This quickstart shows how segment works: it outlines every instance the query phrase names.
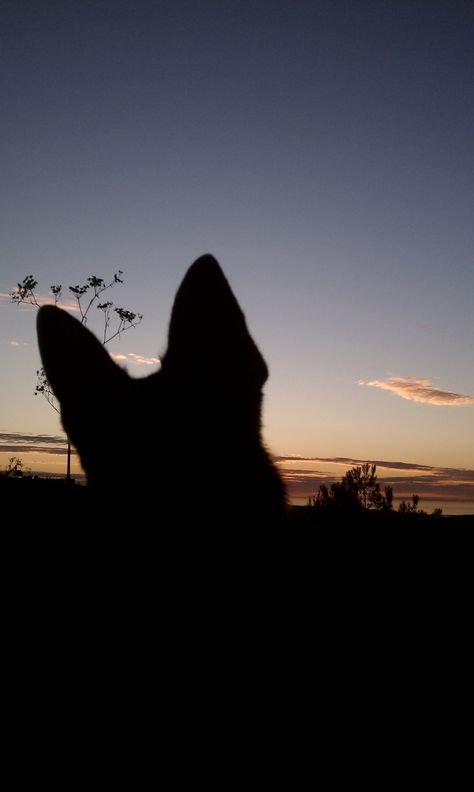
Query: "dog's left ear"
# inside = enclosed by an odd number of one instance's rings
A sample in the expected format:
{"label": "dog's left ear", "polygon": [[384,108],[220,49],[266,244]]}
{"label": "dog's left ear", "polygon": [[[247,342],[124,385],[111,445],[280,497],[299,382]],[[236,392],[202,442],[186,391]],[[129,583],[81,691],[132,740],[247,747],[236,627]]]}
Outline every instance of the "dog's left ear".
{"label": "dog's left ear", "polygon": [[260,390],[268,377],[267,366],[248,330],[244,315],[217,261],[210,255],[204,255],[191,266],[181,284],[176,295],[169,326],[168,349],[163,361],[163,370],[172,369],[176,373],[198,372],[199,379],[212,383],[233,384]]}
{"label": "dog's left ear", "polygon": [[79,322],[65,311],[54,306],[44,306],[38,311],[37,322],[37,334],[42,362],[49,382],[63,409],[71,405],[77,406],[84,399],[112,386],[120,379],[127,376],[113,361],[103,346],[93,334]]}

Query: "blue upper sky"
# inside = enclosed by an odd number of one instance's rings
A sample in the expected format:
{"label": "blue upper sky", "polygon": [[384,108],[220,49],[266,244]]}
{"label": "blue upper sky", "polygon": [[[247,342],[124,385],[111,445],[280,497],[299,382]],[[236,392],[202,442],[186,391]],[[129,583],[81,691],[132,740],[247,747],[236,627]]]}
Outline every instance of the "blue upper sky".
{"label": "blue upper sky", "polygon": [[[270,367],[265,414],[265,436],[275,454],[395,460],[444,467],[474,467],[473,264],[474,234],[474,5],[463,1],[398,2],[179,2],[17,2],[3,2],[0,32],[0,293],[7,294],[24,275],[34,273],[44,296],[52,283],[76,284],[91,274],[107,276],[124,269],[125,285],[114,295],[118,303],[145,313],[143,325],[122,338],[111,351],[153,356],[163,350],[173,295],[188,265],[203,252],[213,252],[226,272]],[[0,398],[0,432],[59,433],[57,415],[32,394],[38,361],[32,312],[14,310],[5,298],[0,301],[0,359],[5,381]]]}

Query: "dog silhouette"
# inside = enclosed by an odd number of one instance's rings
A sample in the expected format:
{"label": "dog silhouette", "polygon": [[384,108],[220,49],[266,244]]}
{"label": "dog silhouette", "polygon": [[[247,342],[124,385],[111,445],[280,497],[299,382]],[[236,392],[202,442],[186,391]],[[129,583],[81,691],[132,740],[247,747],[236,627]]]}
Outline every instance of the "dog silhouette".
{"label": "dog silhouette", "polygon": [[63,762],[74,764],[78,743],[83,763],[115,767],[120,778],[183,752],[208,768],[216,766],[215,752],[233,762],[243,752],[249,757],[258,743],[258,726],[273,694],[277,605],[276,590],[286,508],[284,487],[261,438],[262,389],[269,373],[266,364],[247,328],[245,317],[216,259],[206,254],[190,267],[176,294],[169,325],[168,346],[159,371],[143,379],[133,379],[115,363],[95,336],[72,316],[55,306],[41,307],[37,320],[39,346],[46,375],[60,404],[63,427],[78,452],[93,496],[82,518],[82,549],[73,561],[67,609],[67,640],[72,644],[69,669],[60,684],[67,692],[61,703],[61,717],[76,736],[59,751]]}
{"label": "dog silhouette", "polygon": [[63,426],[78,453],[91,488],[107,497],[126,491],[136,498],[159,498],[160,509],[187,515],[217,527],[224,515],[242,528],[242,518],[247,514],[256,524],[255,515],[269,525],[282,518],[285,508],[283,485],[261,441],[261,414],[262,388],[268,376],[267,365],[247,329],[245,318],[217,261],[207,254],[196,261],[188,271],[176,295],[169,327],[168,346],[159,371],[141,380],[133,379],[112,360],[103,346],[89,330],[63,310],[48,305],[39,310],[37,323],[40,352],[47,377],[60,403]]}

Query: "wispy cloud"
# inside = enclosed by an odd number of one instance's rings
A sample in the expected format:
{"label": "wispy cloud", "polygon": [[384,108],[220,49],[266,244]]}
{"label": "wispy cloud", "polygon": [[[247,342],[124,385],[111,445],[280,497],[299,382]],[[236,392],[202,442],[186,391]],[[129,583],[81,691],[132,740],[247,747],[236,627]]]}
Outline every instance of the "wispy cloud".
{"label": "wispy cloud", "polygon": [[27,434],[16,432],[0,432],[0,442],[4,441],[17,442],[37,442],[51,444],[65,443],[65,437],[45,434]]}
{"label": "wispy cloud", "polygon": [[7,343],[9,343],[9,345],[15,347],[19,347],[28,346],[28,343],[23,341],[11,340]]}
{"label": "wispy cloud", "polygon": [[[69,300],[65,301],[61,300],[58,304],[58,307],[71,313],[80,313],[80,310],[76,301]],[[51,297],[39,297],[38,301],[40,305],[49,305],[53,304]]]}
{"label": "wispy cloud", "polygon": [[363,460],[352,457],[333,457],[325,458],[317,456],[284,455],[274,457],[274,460],[279,464],[298,462],[320,464],[324,465],[326,464],[337,465],[346,468],[364,464],[368,461],[372,464],[376,464],[377,468],[383,468],[389,470],[413,471],[426,472],[434,470],[435,468],[419,464],[395,461],[389,461],[370,459],[372,460]]}
{"label": "wispy cloud", "polygon": [[474,404],[474,397],[469,395],[462,394],[437,387],[428,379],[424,378],[408,377],[392,377],[385,380],[375,380],[367,381],[359,380],[358,384],[390,391],[404,399],[421,403],[425,403],[437,406],[452,406],[469,405]]}
{"label": "wispy cloud", "polygon": [[160,365],[160,359],[156,357],[147,357],[132,352],[125,354],[122,353],[112,354],[110,355],[115,361],[120,362],[125,362],[129,363],[133,365],[156,366]]}
{"label": "wispy cloud", "polygon": [[[60,300],[57,306],[71,313],[79,313],[79,308],[76,300]],[[36,295],[38,306],[49,305],[54,305],[54,297],[50,294],[48,295]],[[20,301],[14,304],[18,308],[29,310],[37,309],[37,306],[34,305],[27,301]],[[6,293],[0,292],[0,302],[12,302],[11,293]]]}
{"label": "wispy cloud", "polygon": [[0,432],[0,452],[17,454],[34,453],[61,455],[67,452],[66,442],[65,437],[40,434],[25,434],[14,432],[12,433]]}

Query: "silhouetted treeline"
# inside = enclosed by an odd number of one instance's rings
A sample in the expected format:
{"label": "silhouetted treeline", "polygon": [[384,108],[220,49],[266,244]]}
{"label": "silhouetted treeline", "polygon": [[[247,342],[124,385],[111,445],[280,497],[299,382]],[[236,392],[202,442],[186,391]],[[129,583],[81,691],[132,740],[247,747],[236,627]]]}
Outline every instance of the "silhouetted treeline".
{"label": "silhouetted treeline", "polygon": [[[412,532],[425,532],[434,537],[438,532],[449,541],[470,541],[471,531],[474,536],[474,515],[443,515],[436,513],[428,514],[420,509],[364,508],[359,501],[343,492],[343,496],[340,500],[330,497],[325,500],[311,499],[306,506],[289,506],[286,527],[286,536],[304,536],[308,539],[314,539],[332,529],[336,532],[345,531],[360,536],[359,531],[370,531],[375,530],[379,533],[397,531],[411,542],[415,542],[417,534]],[[63,478],[50,478],[31,475],[10,476],[0,473],[0,497],[3,533],[13,538],[17,529],[26,534],[36,533],[44,538],[53,533],[66,542],[69,529],[75,536],[82,526],[87,534],[94,524],[94,511],[98,504],[87,485]],[[102,522],[93,528],[98,533],[106,527],[109,534],[123,530],[123,521],[117,521],[117,511],[112,504],[101,503]],[[121,493],[120,499],[125,511],[127,507],[127,493]],[[225,531],[226,513],[222,514],[222,530]],[[109,513],[110,520],[105,527],[103,517]],[[179,504],[176,504],[177,523],[179,520]]]}

